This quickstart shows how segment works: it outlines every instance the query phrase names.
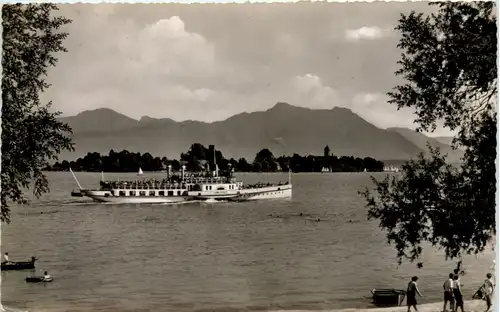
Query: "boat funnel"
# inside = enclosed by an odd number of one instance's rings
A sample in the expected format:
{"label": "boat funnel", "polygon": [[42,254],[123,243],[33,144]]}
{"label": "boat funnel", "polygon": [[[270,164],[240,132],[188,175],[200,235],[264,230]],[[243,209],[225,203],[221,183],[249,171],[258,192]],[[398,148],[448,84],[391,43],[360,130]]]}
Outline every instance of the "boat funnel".
{"label": "boat funnel", "polygon": [[182,165],[182,181],[184,181],[184,178],[186,166],[184,165]]}
{"label": "boat funnel", "polygon": [[171,168],[172,170],[172,165],[168,165],[167,168],[167,178],[170,178]]}

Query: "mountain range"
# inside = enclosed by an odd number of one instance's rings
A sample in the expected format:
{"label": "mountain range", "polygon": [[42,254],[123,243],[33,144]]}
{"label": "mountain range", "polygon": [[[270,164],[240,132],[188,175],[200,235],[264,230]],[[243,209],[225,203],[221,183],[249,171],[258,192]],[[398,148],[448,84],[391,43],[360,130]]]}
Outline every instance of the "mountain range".
{"label": "mountain range", "polygon": [[209,123],[193,120],[178,122],[168,118],[154,118],[147,116],[137,120],[106,108],[82,112],[74,116],[59,118],[72,126],[76,152],[62,152],[60,159],[73,160],[90,152],[108,153],[110,149],[117,151],[125,149],[132,152],[148,152],[154,156],[178,159],[183,152],[187,152],[192,143],[213,144],[220,150],[226,158],[236,158],[244,157],[252,162],[257,152],[264,148],[270,149],[275,156],[296,153],[303,155],[323,155],[323,148],[328,145],[332,154],[339,156],[373,157],[379,160],[407,160],[427,150],[426,143],[439,147],[443,153],[447,153],[452,162],[458,162],[463,152],[452,150],[450,145],[444,143],[447,139],[441,138],[442,142],[406,128],[397,128],[381,129],[368,122],[347,108],[335,107],[331,110],[315,109],[293,106],[286,103],[279,103],[265,111],[237,114],[225,120]]}

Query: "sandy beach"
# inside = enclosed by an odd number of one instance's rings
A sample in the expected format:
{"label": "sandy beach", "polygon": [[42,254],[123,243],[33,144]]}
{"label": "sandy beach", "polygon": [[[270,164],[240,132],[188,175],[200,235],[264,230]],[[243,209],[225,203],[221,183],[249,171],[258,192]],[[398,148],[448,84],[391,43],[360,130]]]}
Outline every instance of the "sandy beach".
{"label": "sandy beach", "polygon": [[[377,312],[407,312],[407,306],[403,305],[396,307],[378,308],[356,309],[343,309],[325,310],[321,310],[321,312],[352,312],[356,311]],[[464,307],[466,312],[484,312],[486,309],[486,302],[482,300],[471,300],[464,302]],[[443,306],[443,302],[438,302],[434,303],[430,303],[419,305],[417,307],[419,312],[442,312]],[[304,312],[304,310],[281,310],[278,312]],[[412,307],[411,312],[415,311]]]}

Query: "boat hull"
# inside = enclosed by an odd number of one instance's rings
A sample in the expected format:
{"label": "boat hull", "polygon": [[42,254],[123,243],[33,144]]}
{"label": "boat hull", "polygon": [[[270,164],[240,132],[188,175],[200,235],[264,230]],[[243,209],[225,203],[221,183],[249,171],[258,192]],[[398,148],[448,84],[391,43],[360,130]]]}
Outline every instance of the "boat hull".
{"label": "boat hull", "polygon": [[77,191],[79,192],[72,191],[71,194],[72,197],[82,197],[84,196],[81,192]]}
{"label": "boat hull", "polygon": [[397,306],[401,305],[405,297],[406,293],[404,290],[388,289],[376,289],[372,290],[373,299],[373,303],[377,305],[390,306]]}
{"label": "boat hull", "polygon": [[96,202],[100,202],[120,204],[134,204],[173,203],[181,203],[198,200],[234,201],[248,201],[274,199],[287,199],[292,197],[292,184],[285,184],[283,185],[275,185],[253,188],[246,188],[230,190],[229,189],[208,191],[191,191],[187,192],[183,190],[179,190],[179,194],[174,196],[115,196],[112,190],[81,190],[82,195],[91,198]]}
{"label": "boat hull", "polygon": [[27,261],[25,262],[11,262],[7,263],[5,262],[1,263],[1,271],[16,270],[25,270],[34,269],[35,267],[35,261]]}
{"label": "boat hull", "polygon": [[234,200],[245,201],[257,200],[268,199],[286,199],[292,197],[292,187],[289,183],[288,185],[275,186],[253,189],[244,189],[240,191],[240,196]]}
{"label": "boat hull", "polygon": [[292,197],[292,187],[289,183],[288,185],[272,186],[258,188],[254,188],[226,191],[198,192],[189,192],[193,199],[198,200],[217,200],[240,201],[247,201],[267,199],[283,199]]}
{"label": "boat hull", "polygon": [[53,280],[53,278],[46,279],[42,276],[37,276],[35,277],[26,277],[25,280],[26,282],[31,283],[43,283],[52,282]]}
{"label": "boat hull", "polygon": [[191,198],[187,196],[111,196],[95,195],[85,195],[97,202],[111,203],[120,204],[142,204],[165,203],[180,203],[189,201]]}
{"label": "boat hull", "polygon": [[138,204],[145,203],[143,204],[154,203],[176,203],[185,202],[189,200],[189,196],[114,196],[112,192],[107,190],[82,190],[82,194],[93,199],[94,201],[99,202],[121,204]]}

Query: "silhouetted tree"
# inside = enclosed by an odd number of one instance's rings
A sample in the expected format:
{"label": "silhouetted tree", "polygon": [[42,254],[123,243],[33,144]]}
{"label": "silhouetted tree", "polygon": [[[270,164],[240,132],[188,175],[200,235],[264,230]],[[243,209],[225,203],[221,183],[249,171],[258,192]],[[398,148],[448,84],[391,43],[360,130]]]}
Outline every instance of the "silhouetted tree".
{"label": "silhouetted tree", "polygon": [[[136,172],[140,166],[145,171],[159,171],[166,167],[170,164],[175,172],[180,169],[181,165],[188,165],[192,160],[190,153],[181,153],[181,161],[175,160],[167,160],[166,157],[160,158],[147,153],[143,154],[139,153],[134,153],[124,150],[118,153],[112,150],[106,155],[102,155],[90,152],[84,157],[70,163],[64,161],[61,163],[57,162],[52,166],[48,166],[43,170],[50,170],[54,171],[63,170],[69,170],[70,165],[75,172],[81,170],[85,171],[126,172]],[[237,161],[232,158],[228,160],[224,158],[222,152],[218,151],[215,152],[221,174],[233,169],[240,172],[263,171],[276,171],[278,163],[282,171],[289,171],[289,164],[294,172],[319,172],[325,162],[325,157],[308,155],[304,157],[294,153],[293,157],[281,156],[276,159],[269,150],[265,149],[258,153],[257,161],[253,165],[248,163],[245,158],[241,158]],[[384,164],[374,159],[368,157],[364,159],[349,157],[342,157],[339,159],[335,156],[329,156],[328,161],[332,167],[340,168],[338,171],[358,171],[362,168],[369,168],[370,171],[382,171]],[[208,164],[208,160],[196,160],[194,170],[206,170]],[[216,170],[213,165],[210,170]],[[188,166],[186,170],[193,170]]]}
{"label": "silhouetted tree", "polygon": [[247,172],[252,171],[252,167],[251,166],[247,161],[245,158],[240,158],[236,167],[237,169],[237,171],[243,172]]}
{"label": "silhouetted tree", "polygon": [[34,195],[38,197],[49,191],[48,181],[41,170],[49,165],[49,160],[57,160],[57,155],[63,150],[73,150],[71,139],[67,136],[71,131],[70,127],[55,118],[61,113],[54,113],[49,110],[51,103],[42,104],[38,96],[50,86],[45,82],[48,66],[55,66],[57,59],[54,55],[59,52],[66,51],[62,43],[68,34],[60,31],[61,27],[72,21],[63,17],[54,17],[53,13],[57,10],[57,5],[44,3],[42,4],[6,4],[2,6],[3,47],[2,62],[2,119],[1,214],[1,221],[10,223],[10,211],[9,206],[10,202],[27,203],[22,191],[32,186]]}
{"label": "silhouetted tree", "polygon": [[450,129],[459,131],[453,143],[465,147],[465,155],[459,169],[447,164],[445,157],[440,155],[439,150],[430,148],[430,155],[427,159],[423,155],[403,166],[401,177],[379,181],[373,179],[376,195],[372,195],[368,189],[361,194],[366,198],[369,218],[377,218],[382,228],[388,231],[388,239],[397,249],[400,263],[404,257],[413,261],[421,255],[423,242],[428,242],[444,251],[447,259],[467,254],[482,252],[495,233],[495,203],[496,181],[495,172],[497,119],[495,110],[497,85],[497,25],[493,2],[447,2],[430,4],[440,6],[438,14],[427,16],[413,12],[407,16],[402,15],[396,28],[402,35],[398,46],[405,51],[400,62],[401,68],[395,73],[405,78],[408,82],[396,87],[394,92],[390,93],[391,102],[400,108],[409,107],[415,110],[420,130],[433,131],[438,121],[444,121],[444,125]]}
{"label": "silhouetted tree", "polygon": [[257,153],[253,163],[254,168],[259,168],[254,170],[256,171],[260,171],[267,172],[276,171],[277,169],[277,165],[274,156],[270,150],[266,148]]}

